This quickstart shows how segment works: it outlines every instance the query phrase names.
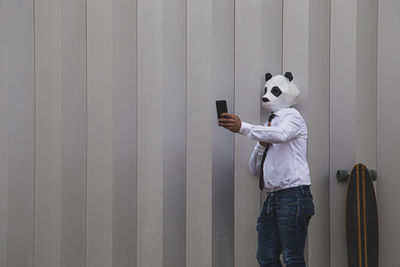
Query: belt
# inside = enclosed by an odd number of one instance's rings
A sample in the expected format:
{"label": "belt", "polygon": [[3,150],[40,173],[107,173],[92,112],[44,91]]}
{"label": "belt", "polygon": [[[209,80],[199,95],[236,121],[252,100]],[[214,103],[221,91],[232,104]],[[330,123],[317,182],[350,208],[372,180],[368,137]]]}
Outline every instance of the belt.
{"label": "belt", "polygon": [[278,195],[282,193],[293,192],[300,190],[302,193],[303,194],[305,190],[309,190],[310,186],[311,185],[301,185],[299,186],[291,187],[271,192],[267,192],[267,196],[272,196],[276,194]]}

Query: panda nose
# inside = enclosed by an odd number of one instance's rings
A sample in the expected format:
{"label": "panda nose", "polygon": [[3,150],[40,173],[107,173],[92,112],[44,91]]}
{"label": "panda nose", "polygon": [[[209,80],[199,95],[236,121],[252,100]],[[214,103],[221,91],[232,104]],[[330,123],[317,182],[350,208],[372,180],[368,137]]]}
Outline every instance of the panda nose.
{"label": "panda nose", "polygon": [[269,99],[267,97],[263,97],[262,100],[262,102],[269,102]]}

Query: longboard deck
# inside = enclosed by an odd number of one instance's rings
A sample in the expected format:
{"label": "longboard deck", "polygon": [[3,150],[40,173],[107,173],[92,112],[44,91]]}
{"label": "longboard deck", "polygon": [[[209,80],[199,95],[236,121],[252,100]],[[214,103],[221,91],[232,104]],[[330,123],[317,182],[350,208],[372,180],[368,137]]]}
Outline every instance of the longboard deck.
{"label": "longboard deck", "polygon": [[363,164],[357,164],[353,169],[348,180],[346,208],[346,218],[348,265],[350,267],[378,267],[378,218],[376,197],[372,180],[368,170]]}

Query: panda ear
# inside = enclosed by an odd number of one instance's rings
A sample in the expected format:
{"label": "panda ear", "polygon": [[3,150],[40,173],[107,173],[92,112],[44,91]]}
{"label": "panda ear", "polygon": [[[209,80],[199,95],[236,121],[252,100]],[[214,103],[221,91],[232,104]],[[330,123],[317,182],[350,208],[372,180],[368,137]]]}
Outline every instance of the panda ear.
{"label": "panda ear", "polygon": [[292,81],[293,80],[293,76],[291,72],[286,72],[284,76],[290,80],[288,81]]}
{"label": "panda ear", "polygon": [[272,78],[272,77],[271,73],[266,73],[265,76],[265,82],[266,82]]}

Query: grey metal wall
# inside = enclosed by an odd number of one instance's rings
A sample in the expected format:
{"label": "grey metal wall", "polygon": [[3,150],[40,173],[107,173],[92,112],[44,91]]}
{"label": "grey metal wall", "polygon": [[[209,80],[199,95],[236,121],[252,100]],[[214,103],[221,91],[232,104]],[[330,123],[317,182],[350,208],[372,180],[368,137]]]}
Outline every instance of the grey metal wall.
{"label": "grey metal wall", "polygon": [[187,75],[186,68],[187,64],[186,49],[186,41],[187,37],[186,30],[186,0],[173,0],[164,5],[163,27],[163,76],[162,100],[163,102],[163,129],[164,143],[163,160],[164,166],[163,177],[163,266],[185,266],[186,262],[186,151],[186,79]]}
{"label": "grey metal wall", "polygon": [[[290,56],[285,59],[288,68],[296,72],[298,81],[308,82],[307,72],[301,72],[302,67],[308,68],[307,58],[299,68],[291,65],[295,57],[308,58],[308,38],[303,38],[303,49],[298,53],[291,37],[291,26],[302,20],[302,30],[308,30],[308,19],[293,13],[298,6],[308,13],[308,1],[302,1],[300,6],[276,1],[191,1],[177,0],[168,2],[162,1],[91,0],[57,1],[36,0],[19,2],[1,1],[2,20],[9,22],[21,15],[25,20],[2,24],[2,38],[11,32],[17,32],[25,40],[5,38],[2,44],[2,89],[3,99],[2,127],[9,130],[2,136],[2,184],[1,221],[2,266],[249,266],[255,266],[256,238],[255,224],[264,195],[258,194],[257,179],[248,173],[247,164],[254,142],[232,134],[217,126],[214,103],[218,99],[227,99],[229,111],[238,113],[245,120],[256,123],[265,121],[265,113],[259,104],[265,72],[282,73],[284,48]],[[20,92],[15,94],[14,83],[20,83]],[[21,80],[16,69],[26,72]],[[302,102],[308,101],[305,87]],[[22,173],[12,180],[14,170]],[[25,27],[17,31],[11,27]]]}
{"label": "grey metal wall", "polygon": [[377,0],[361,1],[352,1],[332,0],[331,21],[331,27],[330,100],[330,230],[331,266],[345,266],[347,262],[345,227],[345,214],[344,210],[346,198],[346,184],[337,182],[335,177],[337,169],[344,169],[351,170],[355,163],[361,162],[371,169],[376,169],[376,96],[377,92],[376,85],[377,75],[376,71],[377,49],[377,17],[378,13]]}
{"label": "grey metal wall", "polygon": [[399,39],[395,32],[400,6],[394,0],[376,0],[307,0],[201,0],[112,0],[1,0],[0,8],[0,267],[115,266],[161,267],[256,266],[256,220],[265,196],[259,192],[257,178],[249,174],[247,164],[254,142],[218,127],[216,122],[215,99],[227,99],[229,111],[252,123],[266,122],[266,114],[260,104],[265,72],[276,74],[291,70],[301,90],[301,98],[297,106],[307,120],[309,135],[308,151],[316,213],[311,222],[307,245],[308,266],[346,266],[344,219],[345,186],[337,183],[334,176],[336,169],[350,169],[358,160],[377,170],[380,180],[377,185],[380,211],[382,266],[392,266],[396,256],[398,215],[391,207],[396,201],[396,139],[399,131],[394,114],[398,113],[396,87]]}
{"label": "grey metal wall", "polygon": [[1,80],[1,104],[2,110],[1,115],[1,187],[0,205],[1,209],[0,228],[1,237],[0,244],[0,265],[5,266],[29,266],[33,266],[34,228],[35,217],[34,213],[35,197],[35,113],[34,90],[35,86],[34,67],[34,22],[33,1],[0,1],[1,21]]}
{"label": "grey metal wall", "polygon": [[400,158],[397,153],[400,148],[400,143],[397,138],[400,134],[400,125],[398,115],[400,111],[399,103],[400,95],[398,80],[400,73],[400,53],[398,48],[400,45],[400,36],[398,32],[400,25],[400,2],[391,0],[379,0],[378,54],[377,105],[377,170],[379,182],[377,186],[378,196],[378,209],[380,222],[380,266],[392,266],[396,264],[398,256],[398,251],[400,236],[400,231],[398,227],[400,223],[400,211],[397,207],[399,200],[399,196],[398,189],[400,185],[399,177],[397,168],[400,163]]}

